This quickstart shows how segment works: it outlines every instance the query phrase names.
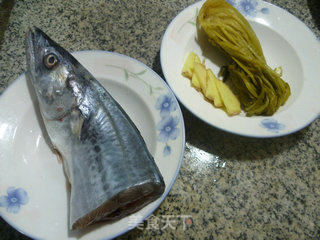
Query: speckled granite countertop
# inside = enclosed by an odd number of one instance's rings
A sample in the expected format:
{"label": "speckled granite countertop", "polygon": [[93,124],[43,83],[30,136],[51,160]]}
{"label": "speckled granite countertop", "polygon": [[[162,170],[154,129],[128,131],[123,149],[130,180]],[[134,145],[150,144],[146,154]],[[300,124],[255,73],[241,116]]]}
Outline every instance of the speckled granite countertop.
{"label": "speckled granite countertop", "polygon": [[[307,239],[320,239],[320,122],[319,118],[308,127],[294,134],[284,137],[272,139],[252,139],[229,134],[206,125],[182,107],[186,128],[186,149],[180,173],[170,193],[154,214],[159,217],[169,215],[191,215],[185,231],[181,225],[174,230],[170,227],[163,230],[143,230],[135,229],[118,239]],[[162,76],[159,55],[161,38],[171,20],[183,9],[195,1],[190,0],[146,1],[139,0],[127,1],[99,1],[65,0],[21,1],[1,0],[0,5],[0,92],[4,90],[10,83],[25,71],[25,56],[24,43],[25,31],[32,25],[39,26],[70,51],[93,49],[100,49],[118,52],[135,58],[149,66]],[[309,26],[318,37],[320,36],[320,4],[318,0],[267,0],[289,11]],[[16,231],[0,219],[0,239],[28,239]]]}

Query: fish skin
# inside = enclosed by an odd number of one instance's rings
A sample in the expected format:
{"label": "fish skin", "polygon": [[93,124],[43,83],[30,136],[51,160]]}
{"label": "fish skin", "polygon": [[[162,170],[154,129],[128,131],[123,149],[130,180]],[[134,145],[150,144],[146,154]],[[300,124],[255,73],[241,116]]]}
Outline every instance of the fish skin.
{"label": "fish skin", "polygon": [[[64,171],[71,186],[69,209],[70,213],[69,225],[71,229],[82,229],[92,223],[103,220],[116,220],[135,212],[161,196],[165,188],[163,178],[154,160],[137,128],[122,108],[92,75],[69,53],[51,39],[39,29],[30,29],[26,41],[27,63],[27,76],[36,93],[43,121],[54,148],[58,150],[63,160]],[[43,58],[48,54],[54,54],[59,61],[52,69],[46,68]]]}

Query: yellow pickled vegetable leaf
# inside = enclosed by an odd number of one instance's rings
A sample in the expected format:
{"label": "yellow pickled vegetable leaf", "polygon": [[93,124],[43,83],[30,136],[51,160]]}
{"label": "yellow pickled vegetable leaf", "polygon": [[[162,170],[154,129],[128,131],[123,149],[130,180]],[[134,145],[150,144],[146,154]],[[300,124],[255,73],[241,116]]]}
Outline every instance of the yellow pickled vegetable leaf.
{"label": "yellow pickled vegetable leaf", "polygon": [[232,5],[223,0],[207,0],[202,6],[199,12],[198,19],[198,30],[203,30],[206,34],[210,43],[214,46],[220,49],[234,61],[224,68],[224,79],[231,81],[234,87],[244,109],[247,113],[247,116],[258,115],[273,115],[281,105],[283,105],[291,94],[290,87],[281,77],[282,73],[278,67],[274,70],[267,65],[259,40],[248,22]]}

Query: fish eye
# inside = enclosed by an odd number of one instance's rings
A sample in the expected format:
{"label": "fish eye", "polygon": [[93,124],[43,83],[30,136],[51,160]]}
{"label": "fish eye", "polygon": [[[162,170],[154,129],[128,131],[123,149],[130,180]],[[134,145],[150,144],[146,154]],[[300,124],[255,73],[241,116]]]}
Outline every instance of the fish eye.
{"label": "fish eye", "polygon": [[56,55],[52,53],[49,54],[45,56],[44,57],[44,62],[45,66],[49,69],[53,68],[57,63],[58,61],[58,59]]}

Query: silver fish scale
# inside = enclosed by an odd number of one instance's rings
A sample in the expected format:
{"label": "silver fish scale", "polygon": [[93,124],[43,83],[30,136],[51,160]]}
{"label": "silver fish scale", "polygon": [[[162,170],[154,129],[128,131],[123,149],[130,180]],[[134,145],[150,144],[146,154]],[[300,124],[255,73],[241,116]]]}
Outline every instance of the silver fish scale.
{"label": "silver fish scale", "polygon": [[[71,186],[71,190],[69,206],[70,224],[71,229],[83,228],[94,222],[102,220],[116,220],[140,209],[163,194],[165,187],[163,178],[141,135],[135,125],[121,107],[88,71],[70,54],[53,41],[39,29],[35,28],[34,30],[30,30],[27,39],[27,75],[37,95],[41,112],[48,134],[53,145],[60,153],[63,159],[64,169]],[[56,66],[49,66],[45,60],[48,56],[55,57]]]}
{"label": "silver fish scale", "polygon": [[[99,93],[95,99],[91,99],[91,104],[98,106],[100,108],[91,108],[89,118],[84,121],[81,132],[80,139],[80,143],[73,146],[72,156],[72,164],[74,168],[71,185],[80,191],[72,191],[71,196],[71,205],[74,209],[71,216],[71,223],[80,218],[105,203],[106,199],[110,199],[119,193],[131,187],[150,182],[156,182],[161,183],[162,180],[157,173],[158,169],[154,163],[151,155],[146,149],[142,137],[136,132],[138,131],[126,114],[108,93],[96,81],[90,81],[98,91]],[[127,203],[131,199],[123,199],[119,198],[118,203],[119,208],[123,204]],[[89,198],[84,196],[95,196],[95,198]]]}

